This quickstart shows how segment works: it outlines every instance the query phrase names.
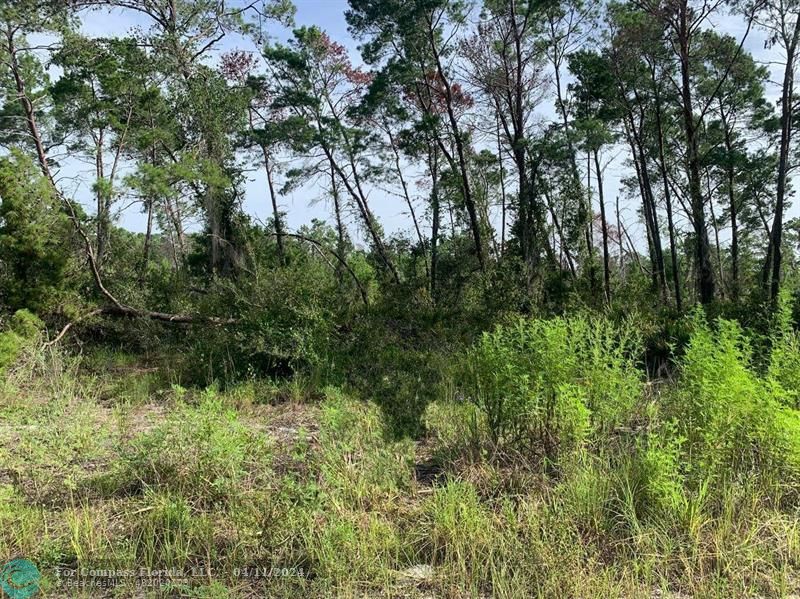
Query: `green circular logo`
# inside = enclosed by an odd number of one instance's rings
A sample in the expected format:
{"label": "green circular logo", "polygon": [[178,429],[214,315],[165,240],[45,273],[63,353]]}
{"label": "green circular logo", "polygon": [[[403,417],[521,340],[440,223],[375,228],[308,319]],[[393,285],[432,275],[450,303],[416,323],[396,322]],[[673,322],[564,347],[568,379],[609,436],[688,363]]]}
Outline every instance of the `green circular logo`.
{"label": "green circular logo", "polygon": [[26,599],[33,596],[38,592],[39,588],[40,573],[35,565],[30,561],[26,559],[15,559],[6,563],[0,571],[0,588],[12,599]]}

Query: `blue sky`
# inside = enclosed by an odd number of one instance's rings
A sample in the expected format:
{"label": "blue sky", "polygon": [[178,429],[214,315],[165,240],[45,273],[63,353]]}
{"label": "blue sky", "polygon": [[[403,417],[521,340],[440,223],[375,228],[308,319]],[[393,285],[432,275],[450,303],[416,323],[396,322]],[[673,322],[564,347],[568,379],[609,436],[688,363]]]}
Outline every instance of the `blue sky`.
{"label": "blue sky", "polygon": [[[348,0],[295,0],[296,10],[295,25],[316,25],[327,31],[331,37],[349,48],[354,61],[358,62],[357,42],[349,35],[344,16]],[[326,187],[310,184],[279,198],[281,209],[286,212],[290,229],[294,230],[316,218],[331,221]],[[86,13],[83,18],[83,29],[86,34],[94,36],[122,35],[133,27],[150,27],[146,18],[129,11],[115,10],[111,12],[99,11]],[[404,204],[401,200],[380,190],[372,190],[370,197],[372,208],[388,232],[411,231],[411,223]],[[266,219],[271,213],[265,178],[258,170],[248,174],[244,204],[245,211],[258,219]],[[607,154],[604,189],[607,203],[612,206],[620,192],[620,178],[633,175],[624,163],[629,153],[620,146]],[[84,181],[73,188],[77,198],[89,200],[92,177],[91,167],[72,162],[64,165],[61,173]],[[637,221],[638,198],[629,203],[623,195],[620,202],[623,209],[623,220],[639,243],[643,242],[643,230]],[[764,49],[764,34],[755,30],[750,33],[746,46],[758,60],[769,62],[775,59],[773,52]],[[744,23],[739,19],[720,15],[713,24],[715,29],[739,38],[744,32]],[[140,231],[144,229],[145,219],[138,209],[130,208],[121,213],[119,223],[130,229]],[[255,49],[251,42],[231,35],[220,43],[219,50],[224,51],[236,48]],[[286,39],[290,32],[276,24],[270,30],[276,39]],[[552,118],[552,100],[545,100],[540,115]],[[777,78],[781,65],[774,63],[771,67]],[[421,202],[417,207],[418,213],[423,212],[424,207]],[[415,176],[411,173],[407,178],[413,182]],[[772,89],[769,96],[775,97],[776,90]],[[798,214],[794,207],[789,216]],[[685,223],[685,219],[679,218],[678,223]]]}

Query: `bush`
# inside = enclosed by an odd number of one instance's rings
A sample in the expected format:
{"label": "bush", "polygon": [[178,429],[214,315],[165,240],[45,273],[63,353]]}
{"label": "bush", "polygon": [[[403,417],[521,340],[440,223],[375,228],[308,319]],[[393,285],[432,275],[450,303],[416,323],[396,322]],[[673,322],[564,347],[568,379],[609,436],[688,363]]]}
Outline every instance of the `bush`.
{"label": "bush", "polygon": [[0,333],[0,373],[17,359],[20,353],[27,344],[35,344],[39,339],[43,325],[38,317],[26,310],[17,310],[10,320],[8,330]]}
{"label": "bush", "polygon": [[679,424],[678,433],[687,439],[683,450],[690,476],[696,484],[706,479],[718,482],[736,476],[753,476],[772,486],[791,488],[800,473],[800,413],[781,404],[787,395],[774,380],[775,370],[765,379],[757,374],[753,365],[749,341],[736,322],[719,319],[713,330],[699,310],[693,317],[694,330],[681,363],[681,383],[668,409]]}
{"label": "bush", "polygon": [[675,432],[675,427],[668,423],[636,440],[632,453],[623,456],[616,466],[612,475],[612,482],[614,502],[613,512],[632,529],[636,528],[640,520],[675,517],[682,503],[684,490],[680,448],[682,440]]}
{"label": "bush", "polygon": [[463,393],[484,413],[493,443],[498,446],[524,448],[529,452],[540,453],[550,461],[578,447],[587,439],[604,435],[629,418],[641,391],[640,376],[631,357],[634,347],[634,336],[623,327],[617,328],[606,320],[577,317],[569,319],[559,318],[548,320],[520,320],[484,334],[467,355],[463,376]]}
{"label": "bush", "polygon": [[788,294],[784,292],[780,297],[772,332],[767,377],[770,382],[774,384],[776,393],[780,394],[780,399],[783,404],[796,409],[800,408],[800,332],[793,330],[790,299]]}

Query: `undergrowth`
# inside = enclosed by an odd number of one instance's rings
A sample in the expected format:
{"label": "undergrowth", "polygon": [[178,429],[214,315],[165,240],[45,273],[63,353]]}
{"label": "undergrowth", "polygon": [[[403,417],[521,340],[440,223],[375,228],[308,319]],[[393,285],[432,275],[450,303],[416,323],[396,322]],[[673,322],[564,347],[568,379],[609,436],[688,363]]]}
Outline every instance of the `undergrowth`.
{"label": "undergrowth", "polygon": [[[670,379],[646,379],[637,325],[587,315],[567,318],[508,320],[476,341],[454,368],[440,369],[432,386],[417,393],[434,398],[412,409],[422,409],[417,437],[398,433],[409,424],[396,419],[384,398],[363,397],[366,386],[320,386],[300,377],[290,383],[252,378],[236,385],[186,388],[130,356],[112,353],[77,356],[42,347],[36,328],[13,329],[14,355],[7,361],[0,387],[0,558],[24,556],[38,564],[44,593],[95,596],[90,581],[107,580],[118,596],[136,596],[143,580],[157,583],[150,591],[158,596],[230,597],[247,596],[448,596],[547,597],[674,596],[723,597],[786,596],[799,592],[800,526],[797,491],[800,472],[800,420],[797,408],[797,335],[785,319],[774,326],[766,358],[755,359],[749,334],[732,320],[709,321],[698,311],[682,324],[690,333]],[[406,376],[394,394],[406,393],[413,380]],[[105,576],[120,571],[136,572],[131,577]],[[71,577],[85,586],[65,587]]]}

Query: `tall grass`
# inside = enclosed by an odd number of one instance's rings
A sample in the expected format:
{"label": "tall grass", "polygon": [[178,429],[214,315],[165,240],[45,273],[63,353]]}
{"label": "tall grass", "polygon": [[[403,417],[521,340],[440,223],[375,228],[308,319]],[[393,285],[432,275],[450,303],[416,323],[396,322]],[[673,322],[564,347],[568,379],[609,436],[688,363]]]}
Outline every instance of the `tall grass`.
{"label": "tall grass", "polygon": [[[786,318],[774,327],[764,356],[755,356],[749,333],[730,320],[709,321],[698,311],[684,325],[691,333],[670,379],[646,381],[638,360],[642,348],[634,327],[593,316],[513,321],[482,336],[454,368],[440,371],[439,398],[425,408],[421,438],[398,436],[384,398],[361,398],[339,388],[312,388],[306,379],[290,384],[253,379],[229,388],[185,389],[152,374],[158,389],[124,380],[138,365],[121,355],[93,355],[87,364],[24,336],[15,358],[5,366],[0,393],[0,558],[24,555],[41,566],[44,591],[58,596],[56,568],[186,568],[202,574],[191,581],[167,575],[158,593],[200,597],[249,596],[637,597],[668,596],[726,597],[785,596],[800,592],[800,523],[797,492],[800,469],[800,436],[794,368],[797,338]],[[240,574],[245,568],[275,569],[285,575],[246,579]],[[128,581],[115,589],[118,596],[136,596],[137,589]]]}

